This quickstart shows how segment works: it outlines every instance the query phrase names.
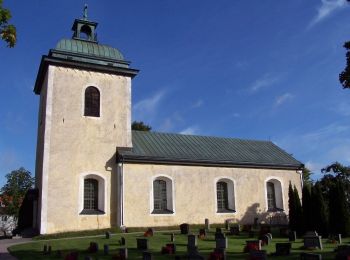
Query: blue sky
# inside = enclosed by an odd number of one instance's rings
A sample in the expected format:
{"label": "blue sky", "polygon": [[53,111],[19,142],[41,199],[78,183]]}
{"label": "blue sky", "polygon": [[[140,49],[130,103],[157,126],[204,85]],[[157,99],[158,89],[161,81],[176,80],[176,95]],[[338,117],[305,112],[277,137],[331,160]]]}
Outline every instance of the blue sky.
{"label": "blue sky", "polygon": [[301,161],[315,173],[314,178],[321,177],[320,169],[335,160],[350,166],[350,91],[342,89],[337,77],[345,66],[345,50],[342,46],[345,41],[350,40],[350,5],[345,0],[239,1],[182,0],[122,1],[109,0],[61,1],[5,1],[4,6],[11,9],[13,16],[12,22],[17,26],[18,44],[11,50],[4,43],[0,42],[0,86],[2,97],[0,104],[0,187],[5,183],[5,174],[22,166],[34,173],[38,106],[39,99],[32,91],[41,57],[62,38],[70,38],[72,33],[70,29],[74,19],[82,17],[82,10],[85,3],[89,4],[89,19],[99,22],[97,30],[100,43],[116,46],[140,73],[133,81],[132,93],[133,109],[133,120],[141,120],[151,125],[155,131],[208,135],[254,139],[271,140]]}

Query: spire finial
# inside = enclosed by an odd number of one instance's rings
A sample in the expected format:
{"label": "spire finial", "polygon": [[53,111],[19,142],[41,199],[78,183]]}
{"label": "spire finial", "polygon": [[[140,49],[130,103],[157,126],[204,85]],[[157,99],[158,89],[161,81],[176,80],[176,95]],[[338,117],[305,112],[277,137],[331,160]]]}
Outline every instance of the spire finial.
{"label": "spire finial", "polygon": [[87,20],[88,16],[88,11],[87,13],[88,6],[86,3],[83,10],[83,20]]}

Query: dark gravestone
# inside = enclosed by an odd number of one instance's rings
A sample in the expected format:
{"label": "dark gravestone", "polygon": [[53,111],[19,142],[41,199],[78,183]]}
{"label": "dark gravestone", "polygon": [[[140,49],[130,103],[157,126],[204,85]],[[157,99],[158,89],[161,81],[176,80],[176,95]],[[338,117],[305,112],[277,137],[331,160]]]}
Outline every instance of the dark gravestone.
{"label": "dark gravestone", "polygon": [[263,247],[265,245],[269,245],[271,241],[270,236],[269,237],[266,233],[265,235],[259,237],[259,240],[263,241],[262,242]]}
{"label": "dark gravestone", "polygon": [[154,229],[152,228],[148,228],[144,234],[144,237],[152,237],[154,234]]}
{"label": "dark gravestone", "polygon": [[322,237],[320,236],[304,236],[304,248],[308,248],[312,249],[314,248],[318,248],[322,250],[323,248],[322,241]]}
{"label": "dark gravestone", "polygon": [[89,245],[88,252],[91,253],[95,253],[99,250],[98,245],[96,242],[90,242],[90,247]]}
{"label": "dark gravestone", "polygon": [[291,243],[276,243],[275,245],[276,251],[275,255],[282,256],[290,255],[291,245]]}
{"label": "dark gravestone", "polygon": [[199,235],[197,236],[201,239],[204,239],[205,238],[207,234],[206,229],[200,229],[199,231]]}
{"label": "dark gravestone", "polygon": [[43,247],[43,254],[46,255],[48,250],[46,243]]}
{"label": "dark gravestone", "polygon": [[216,232],[214,233],[222,233],[222,229],[220,228],[216,228]]}
{"label": "dark gravestone", "polygon": [[230,220],[225,220],[225,229],[228,230],[229,230],[230,222]]}
{"label": "dark gravestone", "polygon": [[162,247],[161,253],[164,254],[175,254],[176,252],[176,245],[171,243],[171,244],[169,243],[168,245],[167,243],[165,247]]}
{"label": "dark gravestone", "polygon": [[265,250],[258,250],[256,251],[250,251],[249,254],[249,259],[254,260],[266,260],[267,258],[267,254]]}
{"label": "dark gravestone", "polygon": [[79,253],[77,252],[70,252],[67,256],[66,254],[65,260],[78,260],[79,256]]}
{"label": "dark gravestone", "polygon": [[126,248],[120,248],[119,251],[119,255],[121,259],[127,259],[128,257],[128,249]]}
{"label": "dark gravestone", "polygon": [[185,223],[184,223],[180,225],[180,228],[181,234],[188,234],[189,232],[189,224]]}
{"label": "dark gravestone", "polygon": [[175,242],[175,234],[173,233],[171,234],[170,235],[170,240],[171,242]]}
{"label": "dark gravestone", "polygon": [[209,219],[205,219],[205,228],[208,232],[210,230],[210,226]]}
{"label": "dark gravestone", "polygon": [[121,246],[125,246],[126,244],[125,238],[123,237],[122,236],[119,242],[119,243]]}
{"label": "dark gravestone", "polygon": [[144,251],[142,255],[142,259],[145,260],[153,260],[153,256],[151,252]]}
{"label": "dark gravestone", "polygon": [[216,239],[216,249],[224,249],[228,248],[228,241],[226,237],[224,238],[220,238]]}
{"label": "dark gravestone", "polygon": [[225,234],[221,233],[215,233],[215,240],[220,239],[221,239],[225,238]]}
{"label": "dark gravestone", "polygon": [[246,241],[246,245],[244,251],[245,252],[256,251],[261,250],[261,240],[248,240],[250,241]]}
{"label": "dark gravestone", "polygon": [[192,248],[197,247],[197,237],[194,235],[188,235],[188,242],[187,246],[188,248]]}
{"label": "dark gravestone", "polygon": [[350,245],[340,245],[342,246],[338,246],[336,250],[337,251],[336,258],[334,259],[339,260],[346,260],[350,259]]}
{"label": "dark gravestone", "polygon": [[319,254],[305,253],[301,253],[300,255],[300,259],[303,260],[322,260],[322,256]]}
{"label": "dark gravestone", "polygon": [[149,242],[148,239],[142,238],[138,238],[136,239],[137,241],[137,249],[140,250],[148,250],[149,246]]}
{"label": "dark gravestone", "polygon": [[109,245],[105,244],[104,247],[104,254],[107,255],[109,254]]}
{"label": "dark gravestone", "polygon": [[106,239],[110,239],[111,235],[111,233],[107,231],[106,233],[105,231],[105,237]]}
{"label": "dark gravestone", "polygon": [[217,260],[217,259],[221,260],[225,260],[227,259],[226,250],[223,248],[218,248],[214,249],[214,253],[213,251],[209,256],[209,260]]}
{"label": "dark gravestone", "polygon": [[52,249],[51,245],[49,245],[48,248],[47,254],[50,255],[51,255]]}
{"label": "dark gravestone", "polygon": [[239,235],[240,233],[239,226],[231,226],[230,229],[230,233],[228,234],[233,235]]}
{"label": "dark gravestone", "polygon": [[296,240],[296,231],[290,231],[288,237],[290,242],[295,242]]}

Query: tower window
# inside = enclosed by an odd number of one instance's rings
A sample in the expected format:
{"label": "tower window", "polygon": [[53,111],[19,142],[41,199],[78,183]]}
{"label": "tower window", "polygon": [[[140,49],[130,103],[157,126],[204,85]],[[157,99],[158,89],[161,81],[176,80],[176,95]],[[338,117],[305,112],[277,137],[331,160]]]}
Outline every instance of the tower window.
{"label": "tower window", "polygon": [[100,93],[99,91],[96,87],[90,86],[85,90],[85,103],[84,116],[99,117],[100,117]]}

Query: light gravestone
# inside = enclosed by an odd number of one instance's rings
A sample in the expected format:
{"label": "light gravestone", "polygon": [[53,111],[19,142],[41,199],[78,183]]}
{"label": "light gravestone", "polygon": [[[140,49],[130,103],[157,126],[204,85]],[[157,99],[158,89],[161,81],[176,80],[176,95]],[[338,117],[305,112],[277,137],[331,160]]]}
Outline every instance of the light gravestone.
{"label": "light gravestone", "polygon": [[170,240],[171,242],[175,242],[175,234],[173,233],[171,234],[170,235]]}
{"label": "light gravestone", "polygon": [[291,242],[295,242],[297,237],[296,235],[296,231],[290,231],[288,235],[290,243]]}
{"label": "light gravestone", "polygon": [[322,237],[320,236],[304,236],[304,248],[318,248],[322,250],[323,248],[322,241]]}

